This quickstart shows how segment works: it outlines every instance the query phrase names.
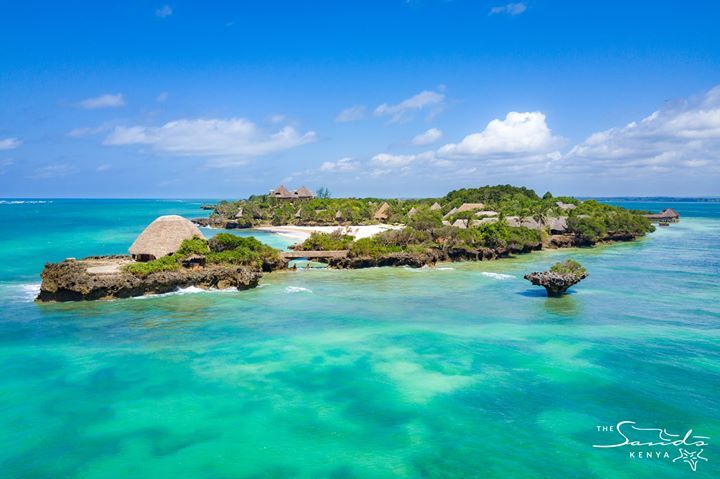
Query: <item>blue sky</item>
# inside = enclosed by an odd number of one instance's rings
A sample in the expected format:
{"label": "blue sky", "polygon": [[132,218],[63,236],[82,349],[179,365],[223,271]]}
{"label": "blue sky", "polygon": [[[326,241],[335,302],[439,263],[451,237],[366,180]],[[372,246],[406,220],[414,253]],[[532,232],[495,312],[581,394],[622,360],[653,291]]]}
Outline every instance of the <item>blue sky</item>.
{"label": "blue sky", "polygon": [[289,186],[328,187],[334,195],[426,196],[443,194],[452,188],[507,183],[575,195],[720,195],[720,3],[709,2],[389,0],[379,1],[147,2],[0,2],[0,13],[0,197],[240,197],[263,192],[282,181]]}

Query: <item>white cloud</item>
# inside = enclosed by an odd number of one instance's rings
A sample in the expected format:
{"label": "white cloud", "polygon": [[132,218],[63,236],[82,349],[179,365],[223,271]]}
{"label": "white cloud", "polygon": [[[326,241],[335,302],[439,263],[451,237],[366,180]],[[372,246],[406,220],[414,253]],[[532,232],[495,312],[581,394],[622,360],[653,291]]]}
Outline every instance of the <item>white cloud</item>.
{"label": "white cloud", "polygon": [[50,165],[38,168],[29,178],[36,179],[50,179],[58,177],[64,176],[74,171],[73,167],[67,164],[58,164],[54,165]]}
{"label": "white cloud", "polygon": [[112,166],[109,164],[100,164],[96,169],[97,172],[103,172],[108,170],[111,169]]}
{"label": "white cloud", "polygon": [[121,92],[116,94],[104,94],[97,97],[86,99],[80,102],[80,107],[87,109],[94,109],[116,107],[121,107],[126,105],[125,100]]}
{"label": "white cloud", "polygon": [[270,123],[277,124],[282,123],[286,121],[286,116],[282,114],[273,114],[275,115],[271,115],[268,119]]}
{"label": "white cloud", "polygon": [[632,122],[624,127],[610,129],[592,134],[586,140],[572,148],[566,158],[566,166],[576,169],[595,169],[608,173],[633,169],[640,169],[647,172],[687,172],[700,170],[720,174],[720,85],[699,97],[671,104],[655,112],[638,122]]}
{"label": "white cloud", "polygon": [[22,141],[16,138],[10,137],[11,138],[0,139],[0,151],[4,151],[11,150],[18,148],[22,143]]}
{"label": "white cloud", "polygon": [[389,104],[385,103],[378,106],[375,110],[375,116],[381,116],[390,115],[391,121],[396,122],[409,118],[415,112],[431,107],[438,109],[442,107],[445,97],[443,93],[425,90],[409,98],[404,100],[397,104]]}
{"label": "white cloud", "polygon": [[497,119],[491,120],[483,131],[468,135],[459,144],[448,144],[440,148],[438,152],[440,156],[451,158],[478,158],[498,155],[503,156],[543,153],[559,146],[562,142],[562,138],[554,137],[546,123],[544,114],[540,112],[509,112],[503,120]]}
{"label": "white cloud", "polygon": [[417,155],[396,155],[384,153],[380,153],[372,158],[372,162],[375,166],[382,167],[400,167],[408,165],[417,159]]}
{"label": "white cloud", "polygon": [[442,135],[442,131],[436,128],[431,128],[424,132],[415,136],[412,141],[412,144],[416,146],[421,146],[428,145],[434,143],[440,139]]}
{"label": "white cloud", "polygon": [[156,101],[160,103],[165,102],[169,97],[169,93],[164,91],[160,93],[159,93],[157,97],[156,96]]}
{"label": "white cloud", "polygon": [[360,120],[364,118],[365,112],[365,107],[362,105],[356,105],[345,109],[340,112],[336,118],[335,122],[347,122]]}
{"label": "white cloud", "polygon": [[346,157],[340,159],[335,162],[328,161],[323,163],[320,168],[321,171],[332,172],[346,172],[357,171],[359,164],[350,157]]}
{"label": "white cloud", "polygon": [[524,3],[520,2],[518,3],[509,3],[505,5],[501,6],[492,7],[490,11],[489,15],[504,14],[513,16],[522,14],[527,10],[527,6]]}
{"label": "white cloud", "polygon": [[156,8],[155,15],[161,18],[166,18],[172,15],[173,14],[173,10],[171,6],[166,4],[161,7],[157,9]]}
{"label": "white cloud", "polygon": [[183,119],[169,122],[159,127],[140,126],[118,127],[104,140],[105,145],[149,145],[156,151],[185,156],[198,156],[214,158],[216,166],[224,166],[246,162],[246,160],[237,160],[238,157],[260,156],[289,149],[315,141],[316,137],[315,132],[311,131],[301,133],[291,126],[285,126],[275,132],[266,132],[260,129],[251,121],[240,118],[226,119]]}

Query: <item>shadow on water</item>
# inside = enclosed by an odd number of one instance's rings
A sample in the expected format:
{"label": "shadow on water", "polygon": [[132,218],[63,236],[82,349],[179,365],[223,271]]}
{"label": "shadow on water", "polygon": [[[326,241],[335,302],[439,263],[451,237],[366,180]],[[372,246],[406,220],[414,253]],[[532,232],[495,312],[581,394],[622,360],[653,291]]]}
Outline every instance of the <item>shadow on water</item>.
{"label": "shadow on water", "polygon": [[555,316],[572,317],[577,317],[580,313],[581,309],[578,300],[574,297],[578,292],[569,289],[562,297],[548,297],[546,292],[543,289],[539,288],[517,292],[516,294],[530,298],[538,298],[542,303],[543,307],[547,313]]}

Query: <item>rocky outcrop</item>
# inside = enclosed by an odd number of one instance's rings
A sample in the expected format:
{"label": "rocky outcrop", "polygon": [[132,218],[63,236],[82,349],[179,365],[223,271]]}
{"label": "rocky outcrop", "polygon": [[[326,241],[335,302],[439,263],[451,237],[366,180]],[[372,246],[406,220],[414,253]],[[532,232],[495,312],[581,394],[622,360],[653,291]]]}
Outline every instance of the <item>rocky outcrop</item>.
{"label": "rocky outcrop", "polygon": [[210,217],[192,218],[190,222],[202,227],[208,227],[224,229],[234,229],[249,228],[253,225],[243,220],[236,220],[213,216]]}
{"label": "rocky outcrop", "polygon": [[[41,290],[37,300],[42,302],[49,301],[76,301],[121,298],[166,293],[185,287],[215,288],[222,289],[233,287],[242,290],[255,287],[262,276],[260,272],[245,266],[216,265],[155,272],[145,276],[138,276],[125,272],[120,267],[112,268],[113,262],[129,262],[128,257],[96,257],[79,260],[70,259],[57,263],[47,263],[42,273]],[[106,260],[103,267],[94,266],[98,260]],[[102,272],[93,274],[93,270]]]}
{"label": "rocky outcrop", "polygon": [[549,271],[543,272],[534,272],[526,275],[523,277],[534,285],[545,287],[548,296],[555,297],[560,296],[566,292],[571,287],[587,277],[587,273],[579,274],[562,274]]}

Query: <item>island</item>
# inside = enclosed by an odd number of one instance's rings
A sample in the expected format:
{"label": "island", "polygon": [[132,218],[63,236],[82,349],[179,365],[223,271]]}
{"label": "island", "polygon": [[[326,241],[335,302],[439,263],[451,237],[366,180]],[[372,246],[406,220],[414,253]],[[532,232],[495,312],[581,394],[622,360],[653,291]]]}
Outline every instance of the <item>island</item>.
{"label": "island", "polygon": [[[440,198],[407,199],[353,198],[330,198],[326,190],[317,195],[304,188],[292,191],[281,185],[268,193],[237,201],[224,201],[212,206],[210,217],[188,220],[175,215],[161,217],[152,222],[130,247],[128,256],[93,257],[47,264],[43,272],[39,301],[66,301],[119,298],[168,292],[184,287],[245,289],[255,287],[264,273],[288,269],[289,260],[300,258],[317,259],[334,268],[361,268],[381,266],[401,266],[420,267],[446,261],[477,261],[497,259],[547,248],[590,247],[602,242],[631,241],[655,230],[651,221],[640,213],[590,200],[583,201],[570,197],[554,197],[550,192],[540,196],[528,188],[503,185],[455,190]],[[207,241],[196,225],[225,229],[262,228],[277,231],[300,229],[309,233],[289,253],[276,250],[256,240],[223,232]]]}
{"label": "island", "polygon": [[549,270],[542,272],[534,272],[526,275],[523,277],[534,285],[545,287],[548,297],[559,297],[566,293],[569,288],[583,280],[588,276],[587,270],[576,261],[570,259],[563,262],[555,263]]}

